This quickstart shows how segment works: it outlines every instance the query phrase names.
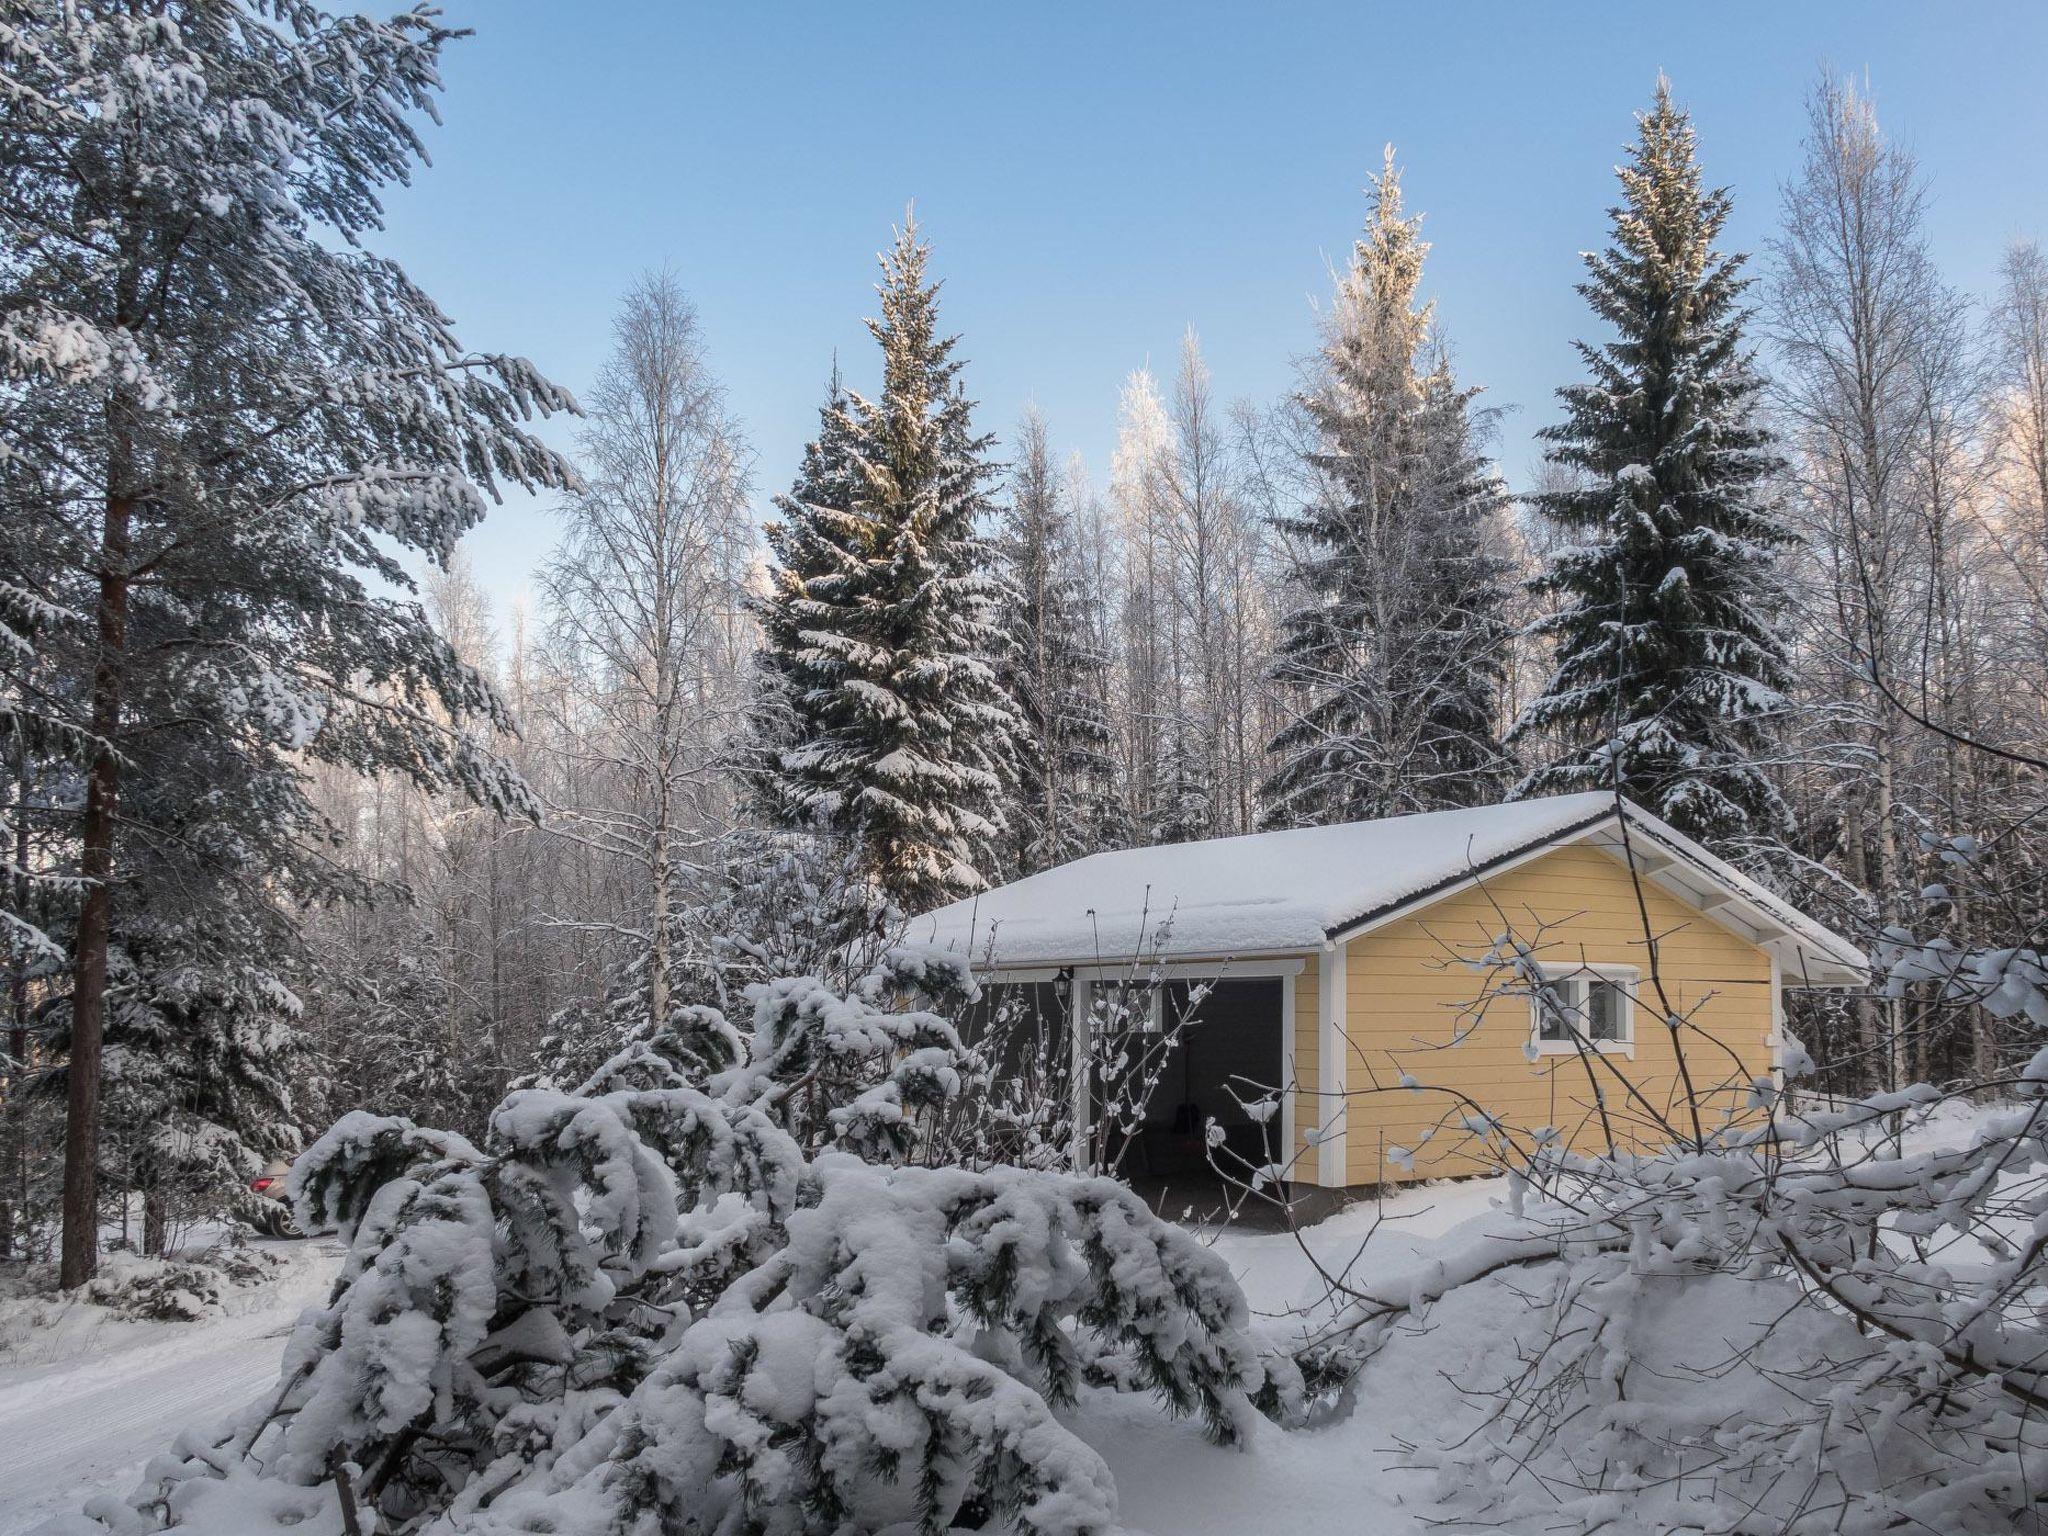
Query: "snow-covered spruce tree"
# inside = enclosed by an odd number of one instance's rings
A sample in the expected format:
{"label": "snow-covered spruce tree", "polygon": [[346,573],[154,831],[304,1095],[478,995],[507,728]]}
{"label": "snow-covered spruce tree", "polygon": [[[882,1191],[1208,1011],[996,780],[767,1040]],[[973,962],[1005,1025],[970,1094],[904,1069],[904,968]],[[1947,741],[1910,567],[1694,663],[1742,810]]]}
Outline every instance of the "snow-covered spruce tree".
{"label": "snow-covered spruce tree", "polygon": [[1076,558],[1077,545],[1065,479],[1055,470],[1045,420],[1034,408],[1024,416],[997,539],[1004,577],[1017,599],[1004,626],[1003,672],[1021,722],[1016,745],[1015,794],[1010,813],[1012,866],[1027,875],[1097,850],[1093,837],[1108,819],[1105,808],[1115,797],[1112,733],[1104,711],[1104,678],[1110,659],[1094,646],[1087,606],[1100,599],[1083,589]]}
{"label": "snow-covered spruce tree", "polygon": [[[838,981],[816,974],[775,976],[742,989],[746,1021],[742,1062],[712,1081],[722,1096],[761,1108],[811,1153],[836,1145],[878,1161],[900,1161],[916,1153],[935,1160],[941,1151],[930,1135],[937,1120],[986,1074],[951,1022],[980,992],[963,960],[905,946],[882,948],[862,972]],[[715,1009],[702,1012],[723,1023]]]}
{"label": "snow-covered spruce tree", "polygon": [[[148,1256],[163,1256],[174,1225],[227,1216],[267,1230],[277,1210],[248,1191],[248,1180],[272,1160],[292,1157],[303,1147],[291,1087],[297,1000],[268,968],[202,959],[214,947],[193,943],[174,919],[147,936],[125,926],[111,957],[104,1065],[104,1122],[100,1148],[101,1181],[118,1190],[142,1195],[141,1251]],[[61,998],[48,1020],[58,1051],[65,1049],[69,1009]]]}
{"label": "snow-covered spruce tree", "polygon": [[42,697],[57,676],[48,642],[66,630],[83,629],[82,616],[52,606],[13,579],[50,568],[43,531],[0,517],[0,745],[0,945],[0,971],[5,973],[5,1034],[0,1036],[0,1166],[10,1173],[0,1184],[0,1259],[22,1257],[39,1248],[47,1225],[31,1164],[41,1165],[56,1122],[48,1099],[31,1091],[48,1050],[30,1027],[38,995],[69,966],[61,935],[79,893],[61,859],[63,813],[78,766],[90,758],[92,741],[71,724],[68,710]]}
{"label": "snow-covered spruce tree", "polygon": [[[421,152],[413,115],[429,112],[449,31],[424,9],[380,21],[286,0],[201,0],[139,14],[131,5],[23,0],[0,27],[0,374],[0,464],[10,516],[37,527],[56,564],[7,578],[59,609],[91,615],[51,696],[93,743],[75,839],[87,884],[74,927],[63,1281],[81,1283],[94,1265],[93,1172],[110,950],[124,883],[121,801],[143,784],[135,750],[173,718],[277,800],[273,831],[308,829],[299,762],[391,769],[499,809],[528,806],[524,791],[454,721],[503,715],[488,687],[435,637],[417,606],[380,590],[408,587],[404,555],[443,558],[498,482],[566,487],[567,468],[520,427],[529,414],[573,405],[521,360],[464,352],[439,309],[396,268],[357,243],[379,223],[379,188],[408,177]],[[196,890],[226,895],[195,870]]]}
{"label": "snow-covered spruce tree", "polygon": [[[6,743],[5,788],[0,791],[0,940],[9,976],[23,976],[32,968],[62,965],[66,957],[60,937],[49,931],[48,913],[73,906],[77,884],[42,855],[37,820],[63,797],[63,778],[91,756],[95,741],[72,722],[72,711],[46,693],[58,683],[50,641],[84,630],[83,615],[60,607],[13,579],[46,572],[57,564],[54,544],[43,531],[9,519],[0,528],[0,742]],[[0,373],[0,401],[10,398]]]}
{"label": "snow-covered spruce tree", "polygon": [[654,1048],[626,1051],[575,1093],[526,1089],[506,1097],[480,1144],[398,1119],[348,1115],[299,1161],[292,1177],[303,1222],[337,1224],[350,1250],[330,1303],[300,1321],[278,1389],[217,1441],[187,1435],[128,1499],[105,1498],[54,1528],[66,1536],[178,1529],[256,1536],[301,1527],[503,1536],[538,1532],[947,1530],[996,1524],[1038,1536],[1081,1536],[1115,1529],[1115,1493],[1102,1459],[1053,1415],[1085,1385],[1150,1395],[1226,1444],[1244,1443],[1262,1400],[1296,1382],[1284,1362],[1260,1359],[1243,1297],[1224,1262],[1114,1181],[1015,1169],[881,1167],[836,1154],[812,1159],[760,1107],[689,1088]]}
{"label": "snow-covered spruce tree", "polygon": [[763,526],[770,557],[768,590],[751,605],[762,638],[755,654],[757,678],[746,730],[734,756],[754,809],[768,826],[815,831],[820,815],[801,778],[786,768],[782,756],[802,742],[819,739],[825,728],[823,706],[829,698],[808,655],[806,629],[812,615],[811,582],[832,580],[856,571],[865,531],[853,516],[854,473],[849,447],[851,432],[842,377],[835,357],[815,436],[805,445],[791,490],[774,498],[776,515]]}
{"label": "snow-covered spruce tree", "polygon": [[728,1011],[738,1009],[748,984],[788,975],[816,975],[841,986],[869,972],[877,959],[901,937],[903,914],[878,902],[859,865],[858,850],[839,837],[742,827],[726,841],[723,887],[695,926],[709,937],[687,957],[678,985],[684,1001]]}
{"label": "snow-covered spruce tree", "polygon": [[881,317],[868,324],[882,351],[883,387],[873,400],[851,390],[810,453],[772,544],[779,558],[762,627],[794,712],[794,739],[776,754],[774,799],[793,828],[826,830],[852,839],[878,892],[913,913],[984,886],[996,868],[1004,822],[1000,801],[1017,725],[993,664],[1000,585],[980,525],[987,511],[988,439],[974,434],[951,339],[938,331],[937,284],[926,280],[929,249],[908,220],[882,264]]}
{"label": "snow-covered spruce tree", "polygon": [[1215,754],[1206,722],[1183,713],[1162,722],[1158,765],[1159,775],[1148,830],[1152,842],[1167,844],[1199,840],[1218,835],[1217,786],[1212,770]]}
{"label": "snow-covered spruce tree", "polygon": [[680,948],[675,954],[676,965],[664,990],[661,1016],[658,1021],[650,980],[652,945],[636,944],[611,977],[601,1005],[595,1010],[575,1003],[552,1014],[536,1052],[535,1070],[519,1085],[570,1089],[583,1082],[617,1052],[636,1043],[654,1044],[690,1083],[700,1085],[713,1074],[732,1067],[741,1059],[743,1048],[738,1036],[715,1010],[688,1001],[689,989]]}
{"label": "snow-covered spruce tree", "polygon": [[389,956],[377,967],[362,967],[360,949],[327,943],[310,944],[304,989],[307,1014],[345,1021],[343,1026],[319,1033],[308,1046],[321,1056],[307,1080],[306,1118],[313,1124],[326,1124],[352,1109],[367,1108],[480,1133],[482,1116],[496,1100],[484,1097],[485,1074],[478,1056],[487,1031],[452,986],[444,964],[445,947],[428,924],[411,922],[382,930]]}
{"label": "snow-covered spruce tree", "polygon": [[1298,601],[1284,619],[1272,675],[1294,698],[1293,716],[1270,743],[1279,764],[1262,789],[1268,826],[1313,825],[1495,800],[1505,784],[1499,701],[1507,663],[1506,562],[1500,548],[1506,494],[1480,451],[1481,425],[1472,408],[1476,391],[1456,384],[1429,305],[1417,302],[1427,244],[1420,239],[1420,216],[1406,218],[1391,146],[1372,187],[1372,216],[1341,279],[1306,386],[1294,401],[1305,443],[1307,503],[1276,522],[1296,550],[1291,579]]}
{"label": "snow-covered spruce tree", "polygon": [[1786,827],[1787,813],[1763,765],[1787,677],[1772,559],[1791,539],[1773,505],[1774,452],[1757,413],[1759,385],[1744,338],[1742,260],[1714,249],[1732,205],[1725,190],[1704,190],[1691,123],[1662,80],[1620,176],[1624,199],[1611,213],[1613,244],[1585,258],[1591,277],[1579,290],[1616,338],[1577,346],[1591,381],[1560,390],[1567,419],[1543,431],[1551,460],[1576,474],[1574,483],[1535,501],[1573,540],[1554,551],[1535,588],[1560,602],[1539,628],[1555,644],[1555,673],[1515,725],[1514,740],[1554,737],[1561,754],[1523,779],[1519,795],[1615,787],[1716,850],[1739,853],[1744,840],[1774,837]]}
{"label": "snow-covered spruce tree", "polygon": [[[109,919],[103,1051],[106,1134],[96,1140],[95,1177],[121,1198],[142,1194],[145,1245],[155,1250],[176,1214],[274,1215],[247,1200],[245,1183],[271,1159],[298,1150],[300,1126],[286,1082],[296,1074],[299,1003],[290,978],[296,967],[295,900],[351,893],[327,868],[329,831],[304,803],[301,779],[287,753],[251,752],[234,722],[235,700],[196,658],[185,666],[132,669],[126,701],[129,716],[150,726],[130,731],[123,743],[121,821],[129,836],[119,868],[120,900]],[[43,1013],[53,1062],[43,1081],[70,1096],[76,1052],[76,993],[52,984]],[[153,593],[135,605],[128,640],[143,655],[164,636],[210,635],[211,602],[197,602],[164,625]]]}

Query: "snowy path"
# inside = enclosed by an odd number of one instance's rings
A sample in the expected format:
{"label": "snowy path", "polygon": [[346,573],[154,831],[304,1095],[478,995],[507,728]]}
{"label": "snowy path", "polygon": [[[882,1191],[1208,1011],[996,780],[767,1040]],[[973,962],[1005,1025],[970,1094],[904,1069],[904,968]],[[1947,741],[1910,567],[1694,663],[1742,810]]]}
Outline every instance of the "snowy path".
{"label": "snowy path", "polygon": [[340,1254],[330,1242],[283,1245],[293,1266],[247,1310],[198,1324],[89,1322],[83,1308],[60,1316],[0,1353],[0,1536],[19,1536],[51,1516],[78,1507],[88,1496],[131,1486],[150,1457],[166,1449],[181,1429],[212,1424],[263,1393],[276,1380],[284,1339],[300,1310],[322,1298]]}

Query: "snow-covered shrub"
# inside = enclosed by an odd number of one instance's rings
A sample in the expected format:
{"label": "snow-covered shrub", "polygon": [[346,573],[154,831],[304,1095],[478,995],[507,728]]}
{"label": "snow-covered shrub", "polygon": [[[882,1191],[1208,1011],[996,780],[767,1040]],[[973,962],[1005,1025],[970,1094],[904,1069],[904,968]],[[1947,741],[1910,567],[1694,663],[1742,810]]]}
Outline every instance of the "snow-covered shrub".
{"label": "snow-covered shrub", "polygon": [[236,1288],[251,1288],[270,1283],[286,1266],[284,1260],[275,1252],[240,1241],[223,1240],[197,1254],[196,1261],[218,1271],[228,1284]]}
{"label": "snow-covered shrub", "polygon": [[948,1017],[979,994],[968,966],[951,956],[909,945],[884,950],[868,970],[839,987],[815,975],[785,976],[746,985],[743,996],[751,1014],[741,1065],[712,1080],[726,1099],[759,1105],[811,1151],[836,1142],[882,1162],[903,1160],[918,1150],[919,1136],[983,1069]]}
{"label": "snow-covered shrub", "polygon": [[585,1080],[622,1049],[644,1044],[659,1050],[668,1058],[688,1068],[697,1082],[743,1058],[743,1042],[718,1009],[684,1003],[671,997],[666,1019],[656,1021],[650,1017],[645,955],[640,955],[616,975],[601,1008],[572,1003],[553,1014],[535,1052],[535,1070],[512,1081],[510,1087],[573,1087]]}
{"label": "snow-covered shrub", "polygon": [[998,986],[988,989],[964,1018],[962,1030],[983,1069],[969,1091],[950,1107],[930,1136],[934,1159],[961,1166],[980,1167],[998,1164],[1038,1168],[1072,1167],[1074,1145],[1071,1037],[1064,1006],[1042,1007],[1036,989]]}
{"label": "snow-covered shrub", "polygon": [[195,1322],[218,1313],[230,1291],[260,1285],[274,1277],[281,1264],[274,1257],[249,1248],[223,1245],[189,1258],[152,1258],[119,1249],[104,1256],[98,1273],[84,1288],[85,1299],[120,1316],[139,1320]]}
{"label": "snow-covered shrub", "polygon": [[[365,1532],[874,1531],[901,1525],[934,1532],[1001,1518],[1046,1536],[1111,1529],[1115,1494],[1102,1460],[1054,1416],[1084,1383],[1150,1394],[1227,1444],[1246,1438],[1256,1393],[1273,1393],[1228,1266],[1113,1181],[1041,1171],[881,1166],[838,1151],[810,1158],[762,1105],[676,1083],[677,1068],[643,1043],[621,1054],[578,1091],[517,1090],[496,1109],[482,1145],[402,1120],[349,1114],[300,1159],[292,1178],[302,1224],[337,1224],[349,1251],[329,1305],[305,1315],[288,1347],[278,1391],[220,1442],[184,1441],[128,1500],[102,1500],[54,1532],[220,1531],[223,1509],[235,1510],[237,1536],[353,1516]],[[870,1027],[860,1007],[806,1009],[816,993],[792,984],[763,993],[762,1017],[819,1033]]]}
{"label": "snow-covered shrub", "polygon": [[141,1320],[193,1322],[219,1311],[223,1276],[205,1266],[181,1261],[142,1257],[120,1249],[105,1255],[98,1274],[85,1286],[86,1299],[121,1316]]}
{"label": "snow-covered shrub", "polygon": [[1481,1221],[1415,1273],[1356,1292],[1329,1337],[1367,1357],[1397,1329],[1415,1323],[1453,1289],[1510,1284],[1517,1300],[1492,1374],[1461,1383],[1488,1407],[1484,1430],[1456,1447],[1416,1446],[1415,1460],[1439,1465],[1452,1509],[1490,1524],[1541,1518],[1554,1529],[1840,1531],[2001,1529],[2033,1517],[2048,1492],[2048,1331],[2041,1322],[2043,1232],[2048,1232],[2048,1117],[2031,1104],[1986,1116],[1964,1145],[1901,1153],[1888,1124],[1899,1111],[1923,1113],[1941,1098],[1927,1088],[1809,1117],[1775,1114],[1765,1124],[1654,1153],[1584,1157],[1546,1147],[1517,1180],[1513,1209]]}
{"label": "snow-covered shrub", "polygon": [[[901,940],[905,919],[864,875],[855,846],[823,831],[779,831],[744,828],[735,830],[727,841],[723,884],[709,903],[686,911],[682,920],[691,940],[674,979],[684,1000],[736,1012],[746,985],[785,976],[812,975],[842,986],[872,969],[878,957]],[[753,727],[773,730],[778,700],[772,687],[757,702]]]}

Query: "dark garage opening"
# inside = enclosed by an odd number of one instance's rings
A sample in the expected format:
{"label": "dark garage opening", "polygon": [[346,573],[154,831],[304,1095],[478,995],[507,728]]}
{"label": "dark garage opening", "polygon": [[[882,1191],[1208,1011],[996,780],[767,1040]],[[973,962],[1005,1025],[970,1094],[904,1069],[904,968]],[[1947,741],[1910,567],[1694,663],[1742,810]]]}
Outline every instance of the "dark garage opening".
{"label": "dark garage opening", "polygon": [[[1277,977],[1169,981],[1160,988],[1160,1030],[1169,1033],[1176,1020],[1183,1025],[1149,1099],[1141,1125],[1124,1149],[1118,1173],[1163,1214],[1215,1220],[1230,1204],[1225,1186],[1211,1164],[1205,1129],[1212,1118],[1224,1133],[1217,1160],[1241,1180],[1252,1169],[1283,1158],[1283,1113],[1277,1106],[1262,1124],[1243,1105],[1285,1087],[1284,983]],[[998,1074],[1050,1098],[1070,1094],[1067,984],[998,982],[987,987],[979,1004],[969,1012],[963,1032],[970,1041],[994,1049]],[[991,1030],[992,1015],[999,1009],[1007,1022]],[[1134,1040],[1133,1057],[1143,1048]]]}
{"label": "dark garage opening", "polygon": [[1164,999],[1165,1021],[1184,1020],[1181,1033],[1146,1108],[1143,1129],[1126,1159],[1124,1173],[1134,1178],[1213,1178],[1205,1130],[1212,1118],[1223,1131],[1223,1166],[1234,1171],[1262,1165],[1280,1155],[1281,1116],[1278,1109],[1262,1124],[1243,1105],[1285,1086],[1281,1012],[1284,986],[1279,978],[1225,979],[1208,984],[1206,993],[1191,1001],[1202,982],[1170,982]]}

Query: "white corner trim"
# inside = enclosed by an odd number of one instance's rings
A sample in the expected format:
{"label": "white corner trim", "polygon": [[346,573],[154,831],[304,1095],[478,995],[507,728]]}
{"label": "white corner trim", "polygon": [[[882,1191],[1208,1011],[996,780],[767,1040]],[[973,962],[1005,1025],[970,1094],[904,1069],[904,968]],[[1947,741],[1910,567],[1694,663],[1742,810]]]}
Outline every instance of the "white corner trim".
{"label": "white corner trim", "polygon": [[1297,1173],[1297,1102],[1298,1098],[1296,1044],[1297,971],[1282,975],[1281,1026],[1282,1031],[1281,1114],[1280,1137],[1275,1159],[1285,1179],[1293,1181]]}
{"label": "white corner trim", "polygon": [[1785,1090],[1785,1024],[1783,970],[1782,962],[1776,952],[1770,952],[1770,1022],[1767,1042],[1770,1053],[1771,1080],[1778,1097],[1781,1101]]}
{"label": "white corner trim", "polygon": [[1316,1150],[1316,1182],[1324,1188],[1342,1188],[1348,1183],[1348,1102],[1345,1096],[1348,1052],[1346,983],[1347,949],[1340,943],[1318,956],[1318,1093],[1315,1097],[1312,1122],[1320,1133]]}
{"label": "white corner trim", "polygon": [[1073,1171],[1085,1171],[1092,1133],[1093,1113],[1089,1080],[1091,997],[1091,982],[1086,978],[1076,976],[1070,990],[1070,1066],[1072,1105],[1071,1159]]}

